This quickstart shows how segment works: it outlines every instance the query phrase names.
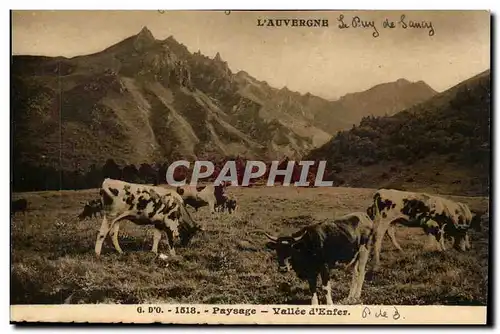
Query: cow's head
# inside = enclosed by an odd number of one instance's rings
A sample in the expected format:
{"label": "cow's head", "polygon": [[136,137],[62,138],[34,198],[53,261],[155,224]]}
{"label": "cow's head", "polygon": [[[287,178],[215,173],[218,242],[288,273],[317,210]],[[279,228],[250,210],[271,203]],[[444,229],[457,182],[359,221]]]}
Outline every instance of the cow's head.
{"label": "cow's head", "polygon": [[278,271],[282,273],[287,273],[290,269],[290,259],[294,253],[300,245],[301,241],[307,232],[305,231],[296,237],[292,236],[276,237],[269,234],[265,232],[264,233],[270,241],[266,243],[266,247],[276,251],[278,263]]}
{"label": "cow's head", "polygon": [[203,227],[193,220],[189,212],[183,203],[180,203],[179,210],[179,223],[178,227],[180,244],[183,246],[187,246],[196,233],[204,231]]}
{"label": "cow's head", "polygon": [[199,232],[203,232],[204,230],[201,226],[197,224],[193,225],[186,224],[184,223],[180,223],[178,227],[180,244],[184,247],[188,245],[192,238]]}

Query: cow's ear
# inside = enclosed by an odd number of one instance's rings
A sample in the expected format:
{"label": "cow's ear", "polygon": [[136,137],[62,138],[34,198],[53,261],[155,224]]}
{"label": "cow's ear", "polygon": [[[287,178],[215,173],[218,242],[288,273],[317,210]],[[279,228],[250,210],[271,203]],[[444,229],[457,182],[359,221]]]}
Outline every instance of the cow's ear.
{"label": "cow's ear", "polygon": [[273,250],[277,249],[276,248],[276,243],[274,242],[270,242],[272,241],[266,243],[266,248]]}

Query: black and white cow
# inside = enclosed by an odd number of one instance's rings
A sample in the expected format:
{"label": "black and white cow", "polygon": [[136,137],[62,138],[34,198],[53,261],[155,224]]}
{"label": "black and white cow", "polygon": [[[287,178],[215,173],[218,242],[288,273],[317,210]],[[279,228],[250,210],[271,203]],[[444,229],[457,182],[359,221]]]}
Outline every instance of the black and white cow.
{"label": "black and white cow", "polygon": [[467,205],[437,196],[424,193],[410,192],[391,189],[380,189],[373,195],[373,203],[367,210],[368,215],[373,219],[376,228],[374,249],[375,257],[375,268],[380,265],[380,253],[383,236],[387,233],[395,247],[402,250],[395,237],[394,223],[399,222],[407,226],[422,227],[432,241],[437,242],[441,251],[445,251],[445,235],[452,237],[454,241],[454,247],[464,251],[471,248],[467,229],[471,228],[480,229],[481,214],[473,215]]}
{"label": "black and white cow", "polygon": [[354,264],[349,295],[345,301],[347,303],[359,302],[365,277],[365,270],[373,240],[374,227],[371,219],[363,212],[355,212],[335,219],[307,226],[289,236],[277,237],[264,233],[271,240],[265,245],[271,249],[276,250],[279,272],[286,273],[291,267],[296,273],[299,278],[308,281],[312,298],[311,303],[314,305],[318,304],[317,287],[317,277],[321,276],[322,287],[326,292],[326,304],[333,304],[331,293],[330,270],[338,263],[348,263],[346,267]]}
{"label": "black and white cow", "polygon": [[109,233],[116,251],[123,253],[118,241],[119,222],[125,218],[139,225],[154,225],[154,234],[152,252],[157,253],[162,231],[167,233],[167,242],[171,256],[175,255],[174,238],[179,237],[182,245],[187,245],[196,232],[203,230],[191,217],[184,205],[182,198],[173,190],[161,187],[130,183],[107,178],[103,181],[100,191],[104,212],[102,224],[96,240],[95,250],[96,256],[100,255],[105,236]]}

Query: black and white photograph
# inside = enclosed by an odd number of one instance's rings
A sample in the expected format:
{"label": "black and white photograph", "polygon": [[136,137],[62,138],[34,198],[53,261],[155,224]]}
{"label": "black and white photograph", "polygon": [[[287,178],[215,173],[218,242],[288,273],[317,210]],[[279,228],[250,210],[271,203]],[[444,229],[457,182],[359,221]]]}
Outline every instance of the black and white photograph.
{"label": "black and white photograph", "polygon": [[486,324],[491,300],[489,287],[492,236],[490,232],[491,174],[491,13],[487,10],[157,10],[12,10],[10,58],[10,301],[12,322],[127,322],[269,324],[416,324]]}

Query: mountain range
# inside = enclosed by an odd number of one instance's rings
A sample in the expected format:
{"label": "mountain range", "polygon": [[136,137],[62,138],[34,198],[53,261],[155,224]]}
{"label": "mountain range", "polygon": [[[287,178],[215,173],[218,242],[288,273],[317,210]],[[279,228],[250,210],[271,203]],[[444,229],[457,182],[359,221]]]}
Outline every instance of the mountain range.
{"label": "mountain range", "polygon": [[427,191],[445,194],[478,195],[488,195],[490,187],[491,138],[491,77],[490,70],[486,70],[421,103],[401,111],[391,116],[365,116],[358,125],[340,132],[327,143],[309,152],[305,159],[316,160],[325,160],[335,171],[336,184],[357,187],[381,187]]}
{"label": "mountain range", "polygon": [[21,55],[12,57],[11,65],[13,152],[14,165],[49,166],[65,170],[84,170],[93,164],[103,164],[109,157],[121,165],[171,161],[181,158],[190,160],[207,158],[239,156],[256,159],[278,159],[284,156],[299,157],[329,142],[340,131],[352,128],[366,116],[389,116],[437,96],[437,92],[423,82],[410,82],[404,79],[378,85],[362,92],[353,92],[333,102],[308,93],[303,94],[284,88],[275,88],[243,71],[233,73],[218,52],[212,59],[198,52],[193,53],[171,36],[163,40],[157,40],[145,26],[139,33],[123,40],[97,53],[70,58]]}

